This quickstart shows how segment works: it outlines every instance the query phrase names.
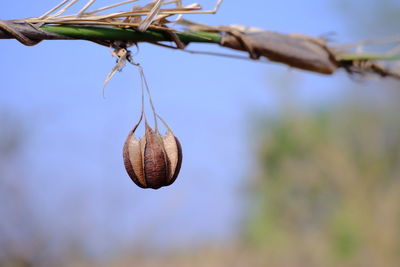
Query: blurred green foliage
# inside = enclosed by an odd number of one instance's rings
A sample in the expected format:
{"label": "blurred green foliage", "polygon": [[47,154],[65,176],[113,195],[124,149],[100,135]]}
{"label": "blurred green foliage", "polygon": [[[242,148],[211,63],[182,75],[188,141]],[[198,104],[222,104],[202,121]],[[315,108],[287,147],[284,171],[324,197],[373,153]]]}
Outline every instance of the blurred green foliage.
{"label": "blurred green foliage", "polygon": [[[263,262],[275,266],[400,266],[400,105],[399,83],[389,81],[378,83],[371,82],[368,84],[352,85],[339,103],[334,103],[317,112],[306,108],[292,109],[279,116],[265,120],[258,149],[259,171],[252,192],[252,211],[246,233],[246,240],[256,252],[264,258]],[[366,1],[362,12],[354,14],[360,4],[342,0],[335,3],[354,34],[372,37],[397,35],[399,20],[398,11],[400,6],[398,1]]]}
{"label": "blurred green foliage", "polygon": [[296,262],[296,266],[375,266],[399,266],[400,262],[400,119],[398,115],[400,110],[393,100],[381,105],[370,105],[368,101],[358,101],[355,97],[352,101],[317,112],[290,112],[276,118],[266,120],[259,151],[259,173],[254,187],[255,195],[253,199],[253,216],[248,225],[247,239],[253,247],[258,248],[259,254],[278,265]]}

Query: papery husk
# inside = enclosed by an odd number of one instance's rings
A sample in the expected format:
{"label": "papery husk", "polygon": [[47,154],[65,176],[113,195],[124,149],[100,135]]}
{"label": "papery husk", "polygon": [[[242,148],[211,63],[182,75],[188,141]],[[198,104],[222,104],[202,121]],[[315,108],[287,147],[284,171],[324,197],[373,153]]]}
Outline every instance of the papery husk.
{"label": "papery husk", "polygon": [[179,140],[175,137],[170,129],[168,131],[166,136],[162,136],[158,131],[154,131],[146,122],[146,128],[144,136],[140,139],[137,139],[134,134],[135,129],[131,131],[126,140],[123,152],[125,167],[130,177],[139,187],[146,188],[158,189],[161,187],[171,185],[176,179],[180,171],[182,160],[182,149]]}
{"label": "papery husk", "polygon": [[134,134],[134,130],[132,130],[128,136],[125,142],[123,150],[123,155],[124,163],[126,170],[130,177],[139,187],[146,188],[147,186],[146,180],[144,179],[144,175],[142,153],[142,144],[141,140],[136,138]]}
{"label": "papery husk", "polygon": [[181,145],[177,137],[174,136],[171,130],[168,130],[167,135],[162,137],[164,143],[164,147],[169,161],[169,174],[168,185],[172,184],[176,179],[180,171],[182,160],[182,150]]}

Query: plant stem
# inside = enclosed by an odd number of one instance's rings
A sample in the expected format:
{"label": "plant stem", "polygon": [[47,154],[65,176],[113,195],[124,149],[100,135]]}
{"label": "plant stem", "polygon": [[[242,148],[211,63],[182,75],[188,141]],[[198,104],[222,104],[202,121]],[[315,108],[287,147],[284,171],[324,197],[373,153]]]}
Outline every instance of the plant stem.
{"label": "plant stem", "polygon": [[347,53],[345,54],[340,54],[336,55],[336,59],[340,61],[363,60],[400,60],[400,54],[393,55],[383,54],[362,53]]}
{"label": "plant stem", "polygon": [[[148,30],[145,32],[139,32],[133,29],[128,29],[109,27],[68,26],[61,26],[45,25],[40,28],[41,29],[48,32],[64,35],[75,39],[96,40],[114,40],[125,41],[146,42],[150,42],[171,41],[171,38],[166,34],[161,31],[155,30]],[[183,43],[197,42],[204,43],[220,43],[222,37],[219,33],[199,32],[176,32],[177,35]]]}

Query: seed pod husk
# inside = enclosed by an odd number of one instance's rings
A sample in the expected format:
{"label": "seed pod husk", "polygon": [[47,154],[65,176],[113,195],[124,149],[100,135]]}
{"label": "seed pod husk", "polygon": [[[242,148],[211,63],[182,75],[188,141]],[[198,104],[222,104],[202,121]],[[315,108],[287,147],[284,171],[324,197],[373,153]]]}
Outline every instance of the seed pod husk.
{"label": "seed pod husk", "polygon": [[142,188],[147,188],[158,189],[161,187],[171,185],[176,179],[180,170],[182,159],[182,150],[179,140],[175,137],[170,129],[168,129],[166,136],[162,136],[158,131],[154,131],[146,122],[146,127],[144,136],[140,139],[137,139],[134,134],[136,127],[130,132],[125,142],[123,152],[124,163],[128,174],[135,184]]}

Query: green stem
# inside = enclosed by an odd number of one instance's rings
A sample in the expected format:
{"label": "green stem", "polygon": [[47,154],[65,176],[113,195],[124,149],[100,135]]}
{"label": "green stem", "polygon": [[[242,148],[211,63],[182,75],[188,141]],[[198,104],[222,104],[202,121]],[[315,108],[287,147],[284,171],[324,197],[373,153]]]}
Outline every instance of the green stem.
{"label": "green stem", "polygon": [[[145,32],[139,32],[133,29],[126,29],[114,27],[110,28],[106,27],[70,26],[62,26],[44,25],[40,29],[50,32],[68,36],[75,39],[96,40],[113,40],[126,41],[145,42],[149,42],[172,41],[169,37],[161,31],[153,30],[148,30]],[[177,35],[183,43],[197,42],[206,43],[220,43],[222,37],[219,33],[199,32],[178,32]]]}
{"label": "green stem", "polygon": [[340,54],[336,56],[336,58],[338,61],[342,61],[361,60],[400,60],[400,54],[392,55],[381,54],[363,53],[348,53],[344,54]]}

